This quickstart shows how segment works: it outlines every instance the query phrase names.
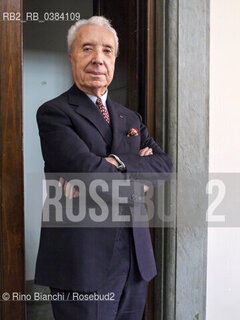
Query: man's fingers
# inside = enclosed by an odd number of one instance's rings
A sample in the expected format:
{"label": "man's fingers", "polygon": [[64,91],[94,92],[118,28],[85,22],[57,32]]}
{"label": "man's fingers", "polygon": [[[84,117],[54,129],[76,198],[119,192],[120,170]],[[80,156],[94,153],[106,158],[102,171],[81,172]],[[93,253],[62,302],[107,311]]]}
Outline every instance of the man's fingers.
{"label": "man's fingers", "polygon": [[79,192],[78,191],[74,189],[73,199],[74,198],[75,198],[79,197]]}
{"label": "man's fingers", "polygon": [[139,153],[140,156],[145,156],[152,155],[153,154],[152,149],[152,148],[147,147],[145,148],[140,150]]}
{"label": "man's fingers", "polygon": [[67,186],[68,182],[66,181],[65,180],[64,187],[64,194],[67,198]]}
{"label": "man's fingers", "polygon": [[71,199],[73,197],[74,189],[72,184],[68,182],[65,182],[64,187],[64,192],[65,196]]}
{"label": "man's fingers", "polygon": [[59,188],[60,187],[62,187],[64,182],[64,180],[61,176],[58,183]]}
{"label": "man's fingers", "polygon": [[139,153],[140,156],[144,156],[147,151],[149,148],[147,147],[145,148],[140,150]]}
{"label": "man's fingers", "polygon": [[147,192],[149,190],[149,186],[145,185],[144,186],[144,192]]}
{"label": "man's fingers", "polygon": [[65,180],[61,177],[59,180],[58,186],[61,187],[63,184],[64,186],[64,193],[65,197],[71,198],[70,199],[79,197],[79,192],[74,188],[72,184]]}
{"label": "man's fingers", "polygon": [[147,154],[151,151],[149,150],[153,150],[148,147],[147,147],[143,149],[142,150],[142,156],[144,156],[149,155]]}
{"label": "man's fingers", "polygon": [[64,186],[64,195],[70,199],[79,197],[79,192],[75,189],[71,183],[65,181]]}
{"label": "man's fingers", "polygon": [[149,155],[153,154],[152,149],[150,147],[149,149],[145,154],[145,155]]}
{"label": "man's fingers", "polygon": [[149,148],[144,152],[144,156],[152,155],[153,153],[152,154],[152,150],[153,149]]}

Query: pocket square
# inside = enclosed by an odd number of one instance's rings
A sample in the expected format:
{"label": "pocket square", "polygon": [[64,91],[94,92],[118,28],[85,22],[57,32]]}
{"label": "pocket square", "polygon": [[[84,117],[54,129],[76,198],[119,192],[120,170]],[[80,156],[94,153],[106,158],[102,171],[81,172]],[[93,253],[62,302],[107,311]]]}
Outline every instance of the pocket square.
{"label": "pocket square", "polygon": [[139,136],[139,132],[138,129],[134,128],[133,128],[129,129],[129,130],[127,134],[128,137],[133,136]]}

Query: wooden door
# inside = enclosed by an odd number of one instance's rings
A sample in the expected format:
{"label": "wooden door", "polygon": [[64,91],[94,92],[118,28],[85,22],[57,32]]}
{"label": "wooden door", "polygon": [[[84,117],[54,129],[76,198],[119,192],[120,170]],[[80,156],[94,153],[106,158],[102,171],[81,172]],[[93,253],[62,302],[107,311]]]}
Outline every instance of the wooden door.
{"label": "wooden door", "polygon": [[[18,19],[23,13],[21,0],[1,0],[1,73],[0,86],[1,90],[0,105],[0,139],[1,165],[0,174],[1,178],[0,187],[1,202],[0,213],[0,293],[2,299],[2,293],[25,292],[24,241],[24,230],[23,159],[22,122],[22,51],[23,43],[22,24]],[[154,21],[153,16],[154,8],[152,0],[115,1],[99,0],[94,0],[94,9],[96,13],[111,19],[114,26],[118,30],[120,41],[120,53],[117,63],[116,75],[117,79],[112,84],[110,90],[113,97],[123,88],[125,92],[121,97],[128,107],[139,112],[142,116],[149,129],[150,134],[154,136]],[[18,320],[25,319],[25,302],[13,301],[4,301],[0,300],[0,314],[2,320],[18,318]],[[152,285],[150,285],[148,302],[145,313],[145,319],[152,319],[153,302]],[[10,15],[3,20],[3,12],[8,13],[13,12],[12,19]]]}
{"label": "wooden door", "polygon": [[[24,302],[12,301],[3,301],[2,299],[8,299],[7,294],[1,295],[5,293],[19,292],[24,293],[25,274],[24,269],[24,220],[23,197],[23,152],[22,129],[22,27],[21,22],[17,20],[22,11],[21,0],[8,0],[6,1],[1,1],[1,35],[0,39],[1,45],[1,70],[0,87],[1,91],[0,102],[0,139],[1,165],[0,174],[1,178],[0,185],[1,204],[0,209],[0,294],[1,298],[0,305],[0,314],[2,320],[13,319],[24,319]],[[8,13],[13,12],[12,17],[8,16],[3,22],[3,12]]]}

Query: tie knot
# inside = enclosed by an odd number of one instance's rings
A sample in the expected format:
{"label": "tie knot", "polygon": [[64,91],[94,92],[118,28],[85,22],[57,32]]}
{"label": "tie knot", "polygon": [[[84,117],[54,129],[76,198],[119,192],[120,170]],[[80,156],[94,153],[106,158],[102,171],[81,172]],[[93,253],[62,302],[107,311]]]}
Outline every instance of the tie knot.
{"label": "tie knot", "polygon": [[98,106],[101,105],[103,105],[101,98],[97,98],[96,103]]}

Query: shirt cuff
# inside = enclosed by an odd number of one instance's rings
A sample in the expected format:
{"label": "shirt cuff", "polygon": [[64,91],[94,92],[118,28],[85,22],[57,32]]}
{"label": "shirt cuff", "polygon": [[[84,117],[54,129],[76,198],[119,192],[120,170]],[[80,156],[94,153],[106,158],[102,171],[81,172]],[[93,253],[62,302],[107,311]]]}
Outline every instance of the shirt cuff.
{"label": "shirt cuff", "polygon": [[118,170],[121,171],[125,171],[126,169],[126,167],[123,161],[122,162],[118,156],[114,154],[110,154],[109,157],[111,157],[115,158],[115,159],[119,164]]}

